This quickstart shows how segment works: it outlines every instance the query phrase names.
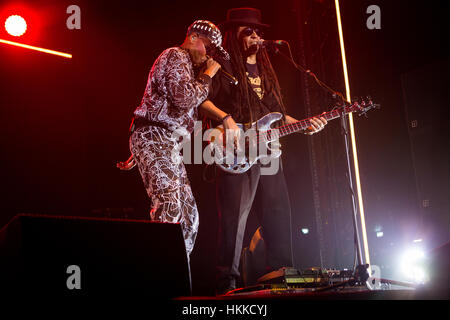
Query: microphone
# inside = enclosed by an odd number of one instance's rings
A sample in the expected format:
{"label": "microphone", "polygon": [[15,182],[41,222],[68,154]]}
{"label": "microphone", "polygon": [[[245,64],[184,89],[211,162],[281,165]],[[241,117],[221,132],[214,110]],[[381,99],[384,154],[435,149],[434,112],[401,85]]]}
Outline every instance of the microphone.
{"label": "microphone", "polygon": [[258,43],[257,44],[262,47],[268,47],[276,45],[282,45],[286,43],[286,41],[284,40],[260,40],[256,42]]}
{"label": "microphone", "polygon": [[[232,84],[236,85],[238,84],[238,80],[232,75],[227,72],[221,67],[220,66],[219,70]],[[212,58],[208,55],[206,55],[207,59]],[[206,64],[206,61],[203,63]]]}
{"label": "microphone", "polygon": [[235,77],[224,70],[222,69],[224,68],[220,68],[219,71],[223,72],[222,73],[232,84],[237,85],[238,83],[238,81]]}

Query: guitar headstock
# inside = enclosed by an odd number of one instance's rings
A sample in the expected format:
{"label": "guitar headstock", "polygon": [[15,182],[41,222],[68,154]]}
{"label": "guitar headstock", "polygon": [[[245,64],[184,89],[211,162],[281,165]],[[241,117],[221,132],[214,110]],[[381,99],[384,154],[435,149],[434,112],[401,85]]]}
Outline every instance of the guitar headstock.
{"label": "guitar headstock", "polygon": [[361,98],[354,99],[352,103],[350,105],[350,103],[345,106],[346,113],[354,112],[358,113],[359,116],[363,115],[367,118],[367,112],[371,110],[372,109],[379,109],[380,105],[373,102],[370,96],[365,97],[367,98]]}
{"label": "guitar headstock", "polygon": [[366,99],[361,99],[360,104],[359,102],[360,107],[360,111],[358,114],[359,116],[364,115],[366,118],[367,116],[367,112],[371,110],[372,109],[380,109],[380,105],[373,102],[371,97],[367,95]]}

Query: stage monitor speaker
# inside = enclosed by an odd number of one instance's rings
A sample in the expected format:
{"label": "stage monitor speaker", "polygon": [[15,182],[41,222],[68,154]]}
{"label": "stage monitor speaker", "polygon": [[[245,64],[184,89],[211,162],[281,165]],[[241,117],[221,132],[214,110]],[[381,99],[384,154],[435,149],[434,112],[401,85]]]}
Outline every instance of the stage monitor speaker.
{"label": "stage monitor speaker", "polygon": [[190,276],[181,225],[137,220],[102,219],[21,214],[14,217],[0,232],[0,280],[2,284],[0,289],[4,294],[9,292],[79,295],[103,293],[125,295],[138,293],[147,296],[164,298],[190,295]]}

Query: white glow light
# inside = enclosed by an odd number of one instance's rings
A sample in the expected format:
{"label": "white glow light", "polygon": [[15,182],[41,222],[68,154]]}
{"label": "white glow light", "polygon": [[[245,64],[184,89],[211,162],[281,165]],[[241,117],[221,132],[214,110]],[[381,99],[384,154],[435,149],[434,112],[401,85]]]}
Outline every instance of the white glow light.
{"label": "white glow light", "polygon": [[421,284],[425,283],[429,279],[423,267],[425,256],[424,252],[422,250],[415,248],[417,249],[412,249],[408,250],[402,255],[400,263],[401,270],[403,274],[408,280],[412,280],[416,283]]}
{"label": "white glow light", "polygon": [[16,15],[12,15],[7,18],[5,22],[5,28],[8,33],[13,36],[17,36],[18,37],[24,34],[27,29],[27,24],[25,20],[20,16]]}

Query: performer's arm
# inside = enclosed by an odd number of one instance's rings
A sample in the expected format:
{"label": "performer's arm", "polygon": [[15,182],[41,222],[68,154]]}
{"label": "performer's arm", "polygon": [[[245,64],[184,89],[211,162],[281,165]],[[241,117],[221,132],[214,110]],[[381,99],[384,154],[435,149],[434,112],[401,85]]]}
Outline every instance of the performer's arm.
{"label": "performer's arm", "polygon": [[199,107],[199,111],[207,117],[211,119],[222,123],[224,128],[224,129],[228,129],[239,130],[239,128],[233,118],[227,114],[227,113],[215,106],[213,102],[209,100],[205,100]]}
{"label": "performer's arm", "polygon": [[177,107],[187,110],[198,105],[208,97],[209,89],[211,83],[211,79],[220,67],[220,65],[212,60],[212,62],[208,64],[208,67],[197,79],[191,76],[190,63],[185,56],[173,49],[167,56],[166,79],[165,84],[170,98]]}
{"label": "performer's arm", "polygon": [[288,115],[287,116],[286,114],[285,119],[286,124],[290,124],[300,121]]}
{"label": "performer's arm", "polygon": [[[224,134],[220,137],[225,140],[225,135],[227,129],[232,131],[227,133],[234,137],[234,142],[237,149],[241,147],[239,142],[241,134],[241,129],[237,125],[232,116],[215,106],[213,102],[209,100],[205,100],[199,107],[199,111],[207,117],[211,119],[222,123],[224,130],[220,130]],[[219,141],[215,141],[216,144],[221,144]]]}

